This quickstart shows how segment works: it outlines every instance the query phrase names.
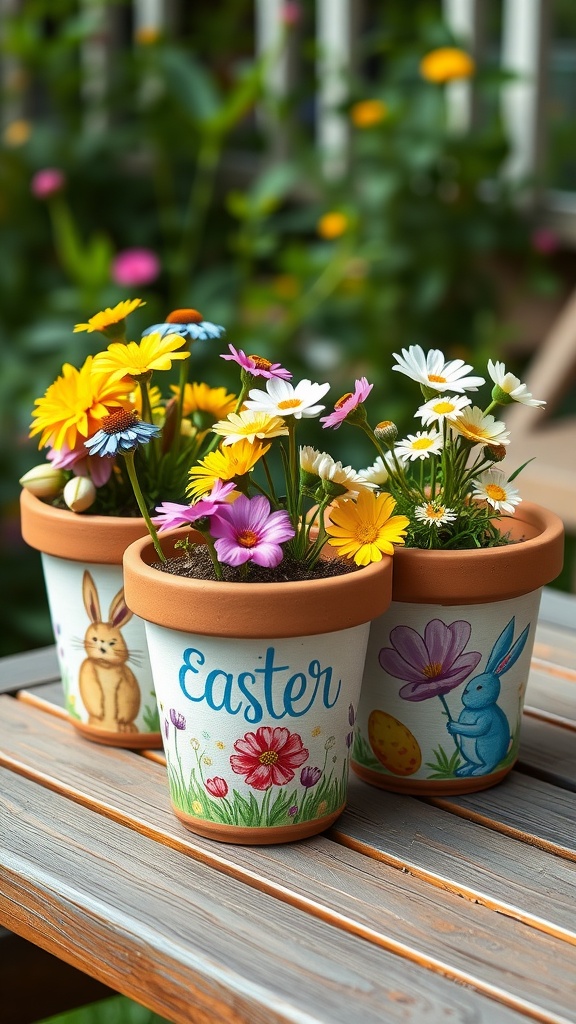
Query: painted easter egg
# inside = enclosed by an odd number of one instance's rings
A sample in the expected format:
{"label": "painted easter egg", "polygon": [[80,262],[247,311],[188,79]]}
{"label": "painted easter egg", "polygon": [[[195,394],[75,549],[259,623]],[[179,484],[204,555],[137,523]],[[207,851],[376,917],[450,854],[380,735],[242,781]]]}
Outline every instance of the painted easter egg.
{"label": "painted easter egg", "polygon": [[404,724],[389,714],[379,710],[373,710],[369,716],[368,731],[370,745],[378,761],[393,774],[400,776],[408,776],[414,774],[420,768],[422,759],[420,747],[415,737]]}

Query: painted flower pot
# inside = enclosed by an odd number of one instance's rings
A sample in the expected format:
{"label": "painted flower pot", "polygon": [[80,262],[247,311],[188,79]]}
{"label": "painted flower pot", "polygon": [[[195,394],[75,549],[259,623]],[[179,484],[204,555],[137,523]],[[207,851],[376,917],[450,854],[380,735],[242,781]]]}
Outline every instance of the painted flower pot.
{"label": "painted flower pot", "polygon": [[[151,567],[158,557],[148,539],[131,544],[124,556],[125,595],[129,607],[144,620],[162,723],[171,803],[176,816],[192,831],[217,840],[242,844],[283,843],[316,834],[332,824],[345,807],[350,753],[371,616],[380,614],[391,601],[391,559],[348,574],[307,582],[257,583],[225,583],[180,577]],[[180,530],[161,538],[166,555],[172,558]]]}
{"label": "painted flower pot", "polygon": [[563,557],[563,524],[555,514],[524,501],[513,519],[503,519],[502,530],[510,533],[516,542],[499,548],[456,551],[398,549],[394,556],[393,600],[388,610],[372,622],[353,749],[352,768],[364,781],[388,790],[423,795],[457,794],[481,790],[502,781],[518,757],[521,720],[542,586],[552,581],[561,570]]}
{"label": "painted flower pot", "polygon": [[81,515],[55,508],[23,489],[21,493],[21,529],[24,540],[32,547],[40,551],[66,706],[71,723],[87,738],[99,743],[133,749],[162,747],[161,735],[150,665],[147,653],[144,623],[127,608],[123,591],[122,556],[127,546],[147,530],[141,519]]}

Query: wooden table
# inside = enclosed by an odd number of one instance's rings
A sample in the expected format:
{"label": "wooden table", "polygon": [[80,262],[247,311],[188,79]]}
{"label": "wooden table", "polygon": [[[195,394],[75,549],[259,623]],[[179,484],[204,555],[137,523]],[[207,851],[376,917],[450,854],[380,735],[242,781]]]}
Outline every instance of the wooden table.
{"label": "wooden table", "polygon": [[218,844],[187,832],[170,811],[162,757],[99,747],[78,736],[64,718],[53,648],[5,659],[0,665],[0,910],[0,924],[93,977],[176,1022],[266,1024],[370,1024],[396,1022],[518,1024],[524,1020],[576,1023],[576,631],[546,621],[541,614],[529,685],[519,765],[501,786],[463,798],[425,800],[389,794],[352,779],[347,810],[329,833],[292,845],[252,848]]}

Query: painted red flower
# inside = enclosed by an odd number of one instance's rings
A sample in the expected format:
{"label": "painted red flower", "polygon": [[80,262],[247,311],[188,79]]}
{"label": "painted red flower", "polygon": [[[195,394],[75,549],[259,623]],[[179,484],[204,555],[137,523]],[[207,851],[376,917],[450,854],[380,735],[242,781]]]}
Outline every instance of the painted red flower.
{"label": "painted red flower", "polygon": [[295,772],[309,757],[309,751],[302,744],[301,737],[285,728],[260,727],[256,732],[249,732],[235,742],[234,749],[238,752],[230,757],[231,766],[234,772],[245,775],[247,784],[258,790],[266,790],[273,785],[282,786],[293,780]]}
{"label": "painted red flower", "polygon": [[211,779],[206,779],[205,786],[210,795],[217,798],[225,798],[228,792],[228,786],[225,779],[221,777],[215,777]]}

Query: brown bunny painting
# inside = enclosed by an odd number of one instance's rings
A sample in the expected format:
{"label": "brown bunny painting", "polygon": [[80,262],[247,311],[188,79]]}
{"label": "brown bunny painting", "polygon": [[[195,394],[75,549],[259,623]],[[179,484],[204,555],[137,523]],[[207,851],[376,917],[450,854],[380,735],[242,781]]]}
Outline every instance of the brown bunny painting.
{"label": "brown bunny painting", "polygon": [[121,630],[132,617],[132,612],[127,608],[122,588],[112,599],[106,621],[102,616],[97,589],[90,573],[86,569],[83,576],[82,591],[84,604],[90,623],[85,633],[84,644],[86,656],[80,667],[79,676],[80,697],[89,715],[88,725],[110,732],[139,732],[135,723],[140,707],[140,689],[134,674],[127,664],[130,654]]}

